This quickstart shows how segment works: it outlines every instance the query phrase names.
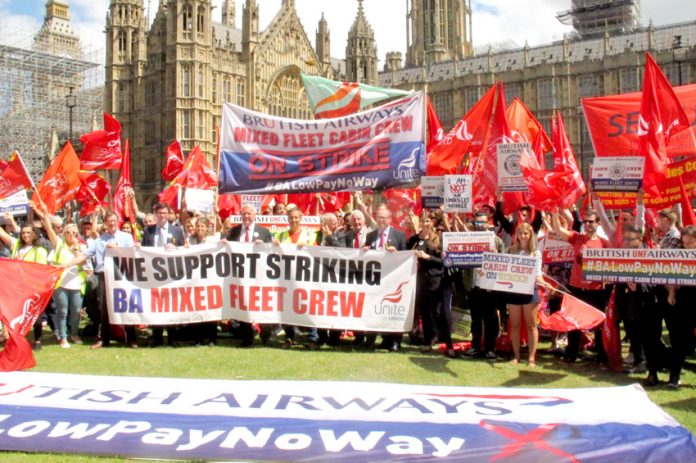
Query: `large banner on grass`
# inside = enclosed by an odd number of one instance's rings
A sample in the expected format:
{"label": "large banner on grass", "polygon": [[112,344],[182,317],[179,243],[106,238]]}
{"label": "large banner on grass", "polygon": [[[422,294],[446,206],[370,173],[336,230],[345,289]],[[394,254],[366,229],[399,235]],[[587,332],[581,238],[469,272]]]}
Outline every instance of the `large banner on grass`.
{"label": "large banner on grass", "polygon": [[229,103],[224,105],[221,134],[220,193],[293,193],[334,191],[360,191],[368,189],[384,189],[407,184],[419,183],[425,168],[423,93],[419,92],[371,110],[339,118],[315,120],[286,119],[252,111]]}
{"label": "large banner on grass", "polygon": [[603,463],[647,461],[685,463],[696,461],[696,438],[651,401],[640,386],[576,389],[473,388],[354,382],[244,381],[92,376],[37,373],[0,374],[0,446],[1,450],[102,455],[117,455],[121,457],[187,461],[233,461],[340,462],[373,461],[466,462],[513,461],[518,463],[555,462],[584,462]]}
{"label": "large banner on grass", "polygon": [[107,251],[105,269],[109,317],[112,323],[131,325],[166,325],[230,319],[249,322],[276,323],[327,328],[397,332],[405,332],[411,329],[414,307],[416,259],[412,252],[390,252],[320,247],[301,247],[293,245],[256,244],[233,242],[168,250],[149,248],[114,248]]}
{"label": "large banner on grass", "polygon": [[591,281],[620,282],[629,282],[649,284],[659,284],[696,285],[696,250],[684,249],[583,249],[583,274],[585,279]]}

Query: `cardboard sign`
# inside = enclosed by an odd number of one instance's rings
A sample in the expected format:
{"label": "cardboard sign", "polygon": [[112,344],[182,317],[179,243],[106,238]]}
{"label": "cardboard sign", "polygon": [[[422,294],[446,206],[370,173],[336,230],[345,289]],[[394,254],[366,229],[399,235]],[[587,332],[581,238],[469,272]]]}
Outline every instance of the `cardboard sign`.
{"label": "cardboard sign", "polygon": [[484,252],[489,252],[493,249],[495,236],[493,232],[488,231],[484,232],[447,232],[443,233],[444,267],[464,268],[479,267],[482,265]]}
{"label": "cardboard sign", "polygon": [[591,173],[592,191],[638,191],[641,187],[643,178],[645,157],[626,157],[595,157],[592,164]]}
{"label": "cardboard sign", "polygon": [[446,212],[462,212],[469,213],[473,212],[472,193],[472,175],[458,175],[448,176],[444,176],[444,208]]}
{"label": "cardboard sign", "polygon": [[537,257],[508,254],[488,253],[484,253],[481,269],[476,271],[474,285],[484,289],[523,294],[533,294],[536,280]]}
{"label": "cardboard sign", "polygon": [[500,190],[504,192],[515,191],[527,191],[527,186],[519,163],[521,152],[525,149],[532,154],[531,144],[525,142],[523,143],[500,143],[497,145],[498,179],[498,185]]}
{"label": "cardboard sign", "polygon": [[421,178],[421,188],[422,208],[437,208],[444,204],[444,177],[440,176],[425,176]]}

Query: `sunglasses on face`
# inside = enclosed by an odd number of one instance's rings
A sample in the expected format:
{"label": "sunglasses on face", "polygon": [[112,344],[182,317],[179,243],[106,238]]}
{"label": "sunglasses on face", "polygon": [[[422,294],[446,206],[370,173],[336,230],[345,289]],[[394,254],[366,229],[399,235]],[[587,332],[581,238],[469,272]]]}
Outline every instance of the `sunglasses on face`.
{"label": "sunglasses on face", "polygon": [[596,221],[592,220],[583,220],[583,223],[586,224],[592,224],[597,223]]}

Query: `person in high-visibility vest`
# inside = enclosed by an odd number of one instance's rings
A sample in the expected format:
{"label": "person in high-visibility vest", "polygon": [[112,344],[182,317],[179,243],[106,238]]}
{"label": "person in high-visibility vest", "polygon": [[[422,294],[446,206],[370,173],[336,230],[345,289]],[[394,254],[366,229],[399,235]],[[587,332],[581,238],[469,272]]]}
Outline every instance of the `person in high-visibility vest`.
{"label": "person in high-visibility vest", "polygon": [[[316,232],[303,228],[301,225],[303,214],[298,208],[292,208],[287,211],[287,216],[290,229],[279,232],[273,242],[275,245],[295,243],[299,246],[312,246],[316,245]],[[285,332],[286,338],[283,348],[291,348],[295,343],[295,326],[283,324],[283,328]],[[308,337],[309,347],[312,348],[318,347],[319,338],[317,329],[314,328],[309,331]]]}
{"label": "person in high-visibility vest", "polygon": [[[69,348],[68,335],[68,326],[70,331],[70,340],[77,345],[82,343],[79,334],[80,312],[87,283],[87,275],[82,265],[74,265],[69,267],[65,265],[77,258],[83,256],[87,246],[79,240],[79,232],[76,224],[67,224],[63,229],[62,238],[57,235],[45,214],[42,219],[48,237],[54,248],[48,257],[48,262],[54,265],[65,266],[66,269],[57,284],[53,296],[57,314],[56,327],[61,348]],[[91,268],[90,262],[86,261],[86,267]]]}

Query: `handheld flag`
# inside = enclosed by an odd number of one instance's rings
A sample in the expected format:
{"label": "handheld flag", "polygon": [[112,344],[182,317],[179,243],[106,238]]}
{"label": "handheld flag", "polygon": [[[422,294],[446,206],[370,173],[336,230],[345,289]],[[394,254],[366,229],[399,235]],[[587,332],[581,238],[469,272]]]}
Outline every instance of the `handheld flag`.
{"label": "handheld flag", "polygon": [[53,214],[63,206],[67,202],[75,197],[81,185],[80,179],[78,174],[80,169],[80,162],[69,140],[49,167],[36,188],[32,200],[46,205],[48,213]]}
{"label": "handheld flag", "polygon": [[168,181],[172,181],[182,170],[184,166],[184,158],[180,143],[178,140],[174,140],[167,148],[165,166],[162,171],[161,175],[163,180]]}
{"label": "handheld flag", "polygon": [[85,134],[80,137],[80,141],[85,145],[80,158],[81,168],[85,170],[112,169],[120,169],[122,160],[120,134],[121,130],[121,124],[111,115],[104,113],[104,130],[98,130]]}
{"label": "handheld flag", "polygon": [[30,176],[29,176],[18,152],[15,151],[11,154],[9,159],[4,168],[0,172],[0,198],[4,198],[24,189],[31,188],[32,186],[32,182]]}

